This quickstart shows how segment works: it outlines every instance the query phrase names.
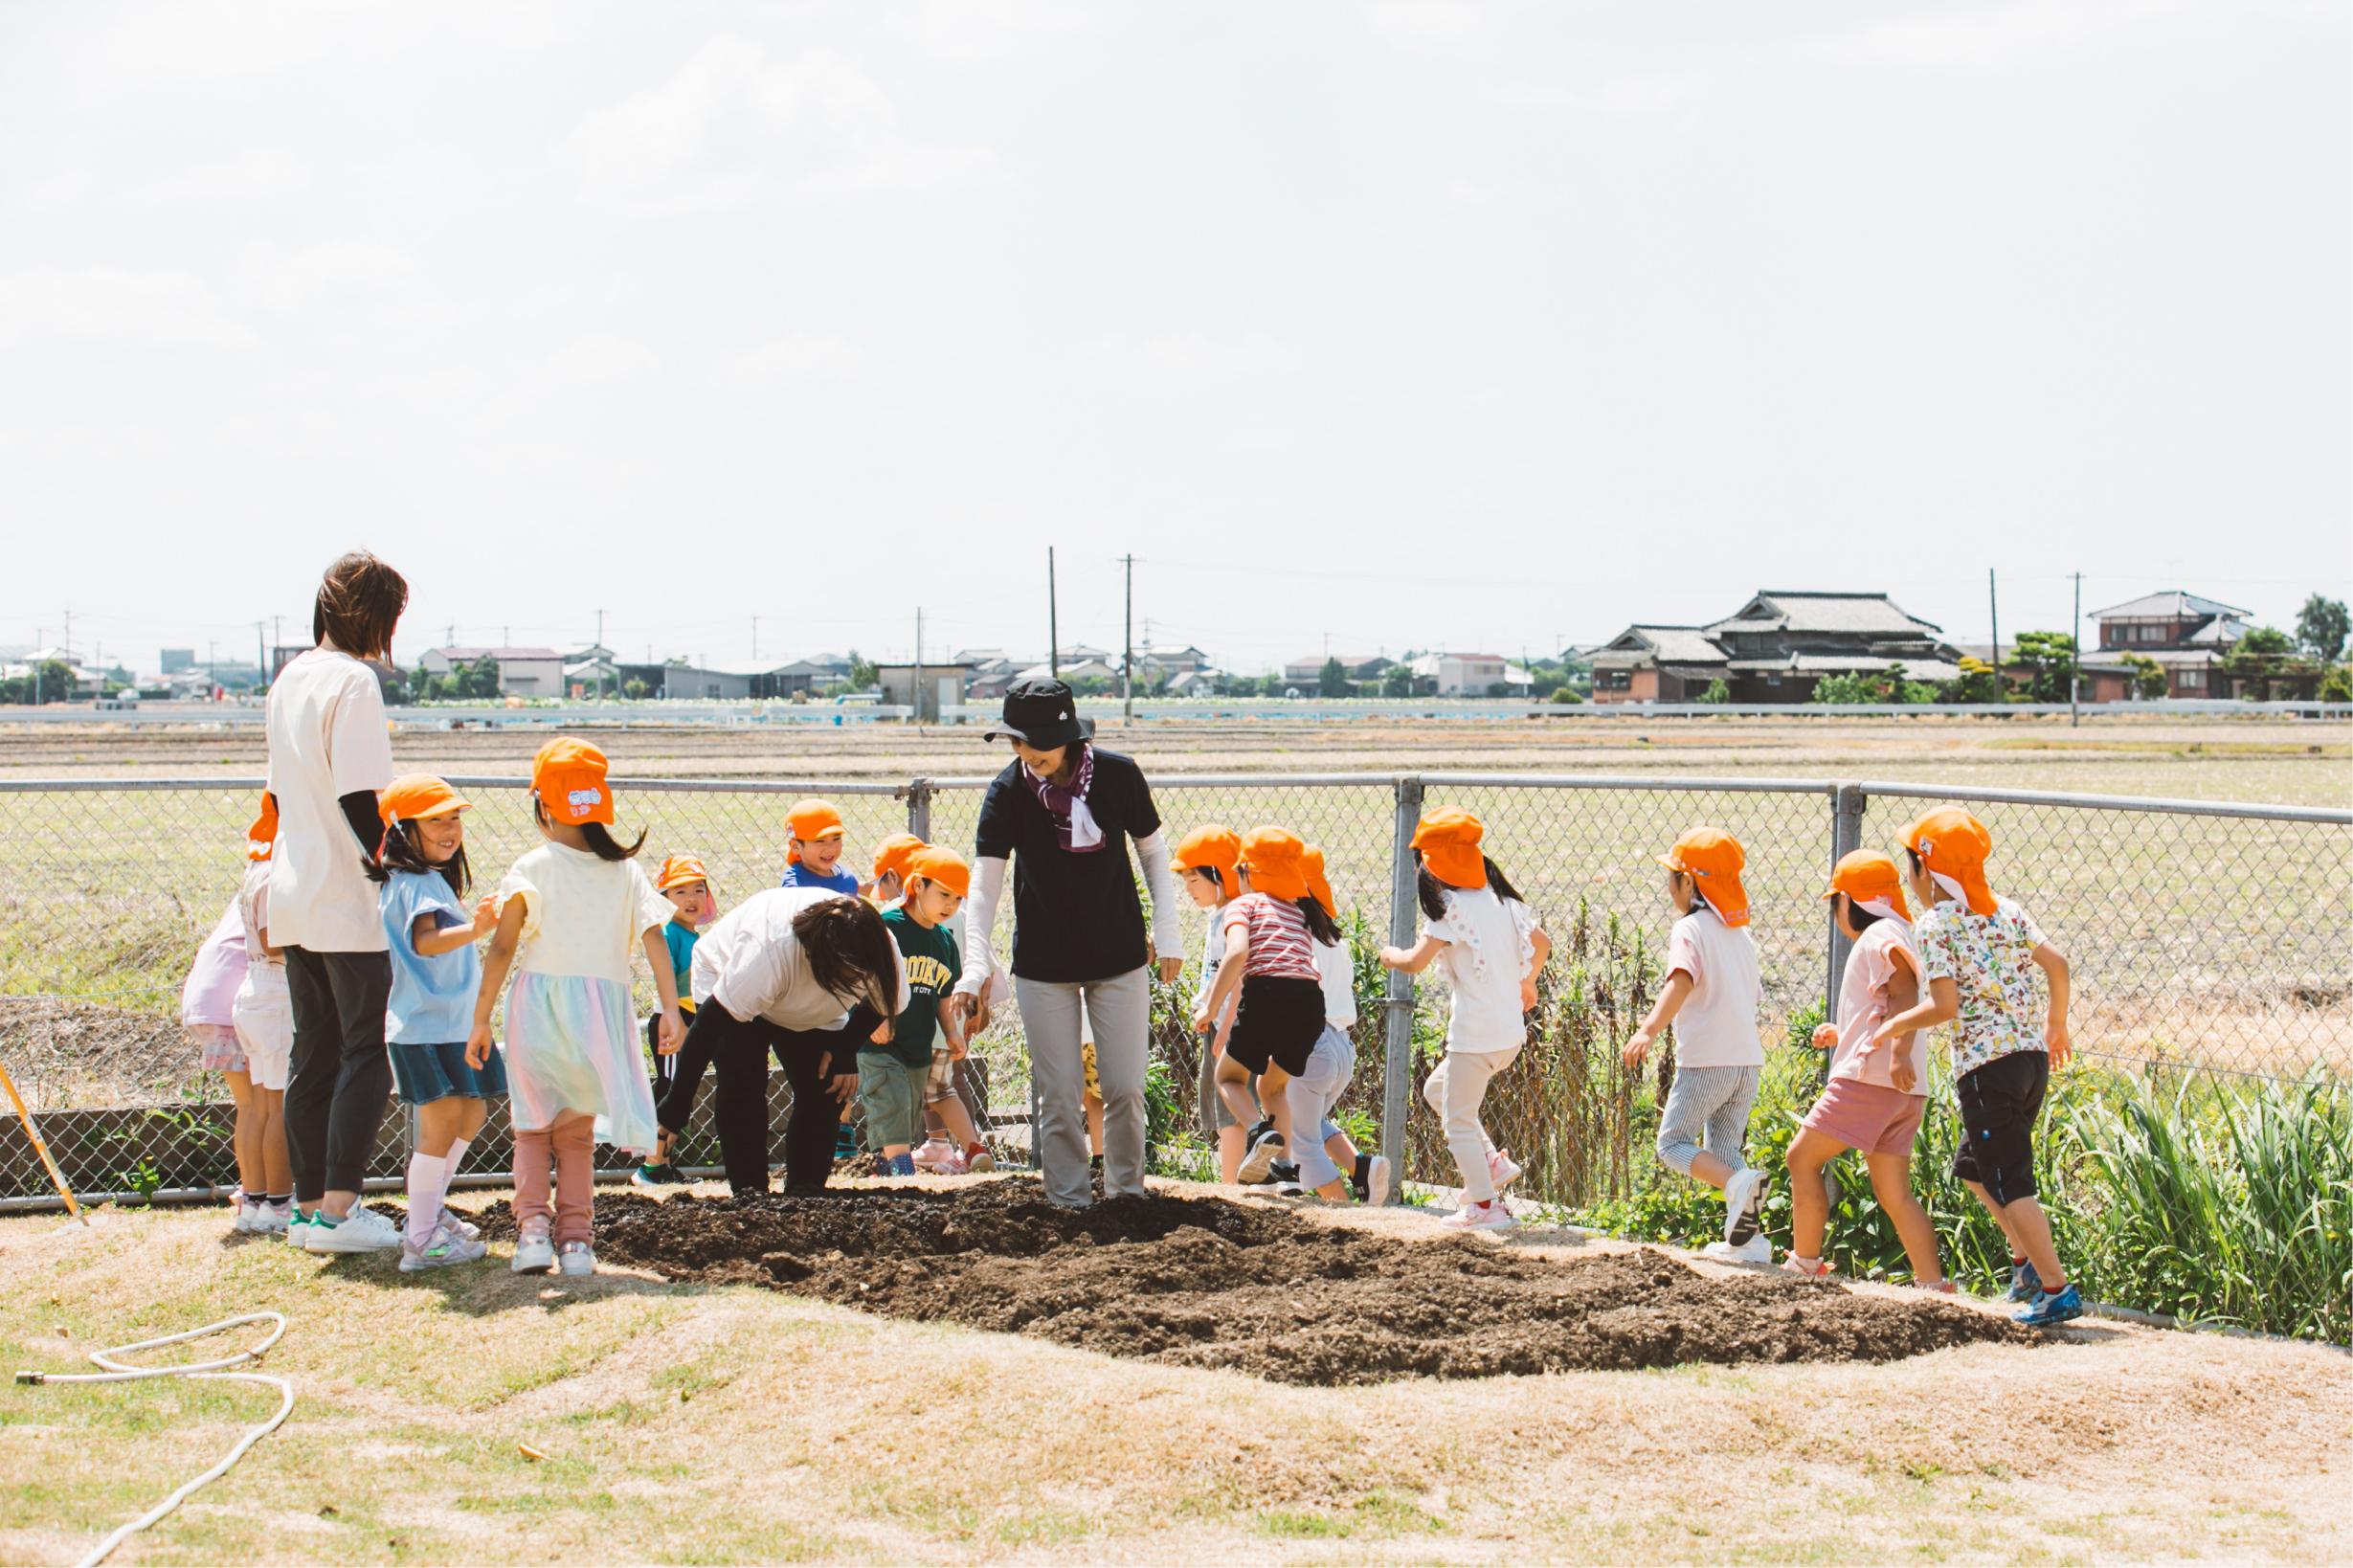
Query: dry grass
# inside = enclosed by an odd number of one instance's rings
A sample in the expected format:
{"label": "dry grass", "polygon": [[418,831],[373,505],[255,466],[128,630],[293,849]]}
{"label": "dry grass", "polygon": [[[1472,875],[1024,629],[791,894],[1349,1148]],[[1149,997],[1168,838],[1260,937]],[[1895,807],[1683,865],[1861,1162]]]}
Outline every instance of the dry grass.
{"label": "dry grass", "polygon": [[[1334,1390],[1272,1387],[1239,1375],[1127,1364],[1039,1341],[871,1318],[762,1289],[677,1288],[628,1275],[568,1283],[512,1277],[494,1261],[450,1279],[229,1240],[215,1212],[110,1214],[89,1232],[52,1216],[0,1221],[0,1329],[21,1364],[65,1370],[88,1348],[260,1306],[286,1310],[295,1325],[272,1363],[300,1392],[294,1420],[177,1517],[124,1550],[119,1561],[1068,1560],[1496,1561],[2342,1559],[2348,1555],[2341,1476],[2353,1462],[2353,1364],[2315,1349],[2095,1325],[2034,1352],[1978,1347],[1880,1368],[1803,1367],[1580,1375]],[[11,1388],[0,1398],[0,1558],[61,1562],[205,1461],[263,1397],[166,1384],[120,1389]],[[1426,1220],[1387,1213],[1351,1221],[1413,1229]]]}

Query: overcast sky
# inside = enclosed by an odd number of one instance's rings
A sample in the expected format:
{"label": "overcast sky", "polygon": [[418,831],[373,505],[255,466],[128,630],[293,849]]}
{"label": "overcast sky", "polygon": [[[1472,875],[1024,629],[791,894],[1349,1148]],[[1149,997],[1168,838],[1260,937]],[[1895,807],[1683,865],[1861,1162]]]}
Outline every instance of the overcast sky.
{"label": "overcast sky", "polygon": [[1064,639],[1119,645],[1121,556],[1133,553],[1138,639],[1195,642],[1239,669],[1322,650],[1528,650],[1731,614],[1754,588],[1882,589],[1959,639],[1983,639],[1992,567],[2006,631],[2066,626],[2077,570],[2087,611],[2156,587],[2189,587],[2284,625],[2310,590],[2342,595],[2353,573],[2353,118],[2347,6],[2150,0],[1235,4],[1008,0],[799,5],[86,0],[0,8],[0,643],[73,636],[148,669],[161,644],[251,650],[258,617],[304,627],[319,568],[347,547],[376,549],[414,585],[401,656],[443,639],[578,645],[596,632],[627,655],[750,658],[818,648],[906,656],[924,607],[927,649],[1045,646],[1045,549],[1058,549]]}

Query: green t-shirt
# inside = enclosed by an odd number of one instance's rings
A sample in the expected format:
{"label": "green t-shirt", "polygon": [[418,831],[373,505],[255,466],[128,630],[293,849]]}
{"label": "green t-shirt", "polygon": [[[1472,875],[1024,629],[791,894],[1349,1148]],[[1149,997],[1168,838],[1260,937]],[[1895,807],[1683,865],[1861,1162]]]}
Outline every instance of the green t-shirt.
{"label": "green t-shirt", "polygon": [[937,1004],[953,990],[962,971],[955,939],[945,926],[926,930],[901,907],[888,910],[883,916],[905,962],[910,997],[908,1008],[897,1019],[889,1046],[865,1045],[865,1049],[885,1051],[910,1065],[930,1064],[938,1024]]}

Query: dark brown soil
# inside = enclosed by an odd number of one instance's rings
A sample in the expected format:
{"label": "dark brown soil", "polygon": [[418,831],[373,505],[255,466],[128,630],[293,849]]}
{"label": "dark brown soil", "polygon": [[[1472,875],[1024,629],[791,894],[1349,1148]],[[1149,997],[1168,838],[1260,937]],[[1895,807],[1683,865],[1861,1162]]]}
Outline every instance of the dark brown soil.
{"label": "dark brown soil", "polygon": [[[1237,1368],[1275,1381],[1324,1385],[1378,1382],[1401,1376],[1454,1378],[1702,1363],[1886,1361],[1976,1341],[2030,1345],[2040,1337],[2001,1318],[1931,1298],[1898,1301],[1769,1274],[1709,1277],[1656,1250],[1553,1262],[1466,1235],[1404,1241],[1311,1222],[1285,1209],[1154,1195],[1067,1210],[1045,1204],[1036,1180],[1017,1177],[954,1190],[851,1191],[820,1198],[598,1196],[595,1229],[599,1260],[652,1269],[674,1281],[758,1284],[908,1319],[951,1321],[1164,1364]],[[512,1234],[504,1202],[482,1216],[487,1235]]]}

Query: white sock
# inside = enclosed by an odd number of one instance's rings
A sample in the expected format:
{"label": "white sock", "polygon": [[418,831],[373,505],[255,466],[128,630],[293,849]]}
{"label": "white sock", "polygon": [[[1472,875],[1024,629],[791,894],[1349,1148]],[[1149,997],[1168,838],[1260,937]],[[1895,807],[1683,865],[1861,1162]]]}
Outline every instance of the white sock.
{"label": "white sock", "polygon": [[444,1156],[446,1170],[443,1183],[444,1202],[450,1179],[460,1172],[463,1158],[471,1140],[466,1138],[458,1138],[452,1142]]}
{"label": "white sock", "polygon": [[412,1246],[420,1249],[428,1243],[438,1221],[450,1165],[448,1158],[416,1154],[412,1155],[407,1173],[407,1240]]}

